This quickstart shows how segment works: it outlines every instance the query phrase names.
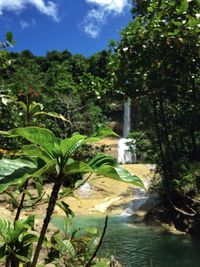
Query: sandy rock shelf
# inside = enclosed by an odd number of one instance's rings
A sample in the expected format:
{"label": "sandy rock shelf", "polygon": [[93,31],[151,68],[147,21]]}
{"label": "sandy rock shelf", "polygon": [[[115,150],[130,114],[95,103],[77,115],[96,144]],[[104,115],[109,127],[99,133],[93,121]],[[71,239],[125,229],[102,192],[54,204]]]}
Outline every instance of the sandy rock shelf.
{"label": "sandy rock shelf", "polygon": [[[78,199],[72,197],[68,197],[63,200],[69,204],[70,208],[78,215],[106,214],[121,214],[135,196],[133,194],[135,186],[127,183],[117,181],[104,177],[92,177],[89,181],[90,191],[85,194],[82,194],[79,189],[75,194]],[[150,165],[138,164],[131,164],[127,165],[122,165],[133,174],[139,176],[143,181],[146,179],[153,179],[153,173],[149,166]],[[57,207],[55,213],[61,215],[62,211]]]}
{"label": "sandy rock shelf", "polygon": [[[87,215],[110,214],[121,214],[123,211],[134,197],[133,193],[135,187],[130,184],[117,181],[104,177],[96,177],[94,176],[90,178],[89,183],[91,189],[90,192],[85,195],[80,192],[80,189],[75,192],[75,197],[65,197],[63,200],[66,202],[76,215]],[[137,175],[143,180],[154,177],[152,171],[148,165],[140,164],[132,164],[128,165],[122,165],[127,169],[133,174]],[[13,219],[15,211],[9,203],[9,197],[1,193],[0,199],[1,203],[0,210],[0,215],[1,217]],[[34,213],[40,218],[44,216],[46,208],[46,203],[27,210],[22,212],[24,216]],[[57,215],[64,215],[63,211],[58,207],[56,206],[54,214]],[[52,186],[50,183],[44,186],[47,194],[50,194]]]}

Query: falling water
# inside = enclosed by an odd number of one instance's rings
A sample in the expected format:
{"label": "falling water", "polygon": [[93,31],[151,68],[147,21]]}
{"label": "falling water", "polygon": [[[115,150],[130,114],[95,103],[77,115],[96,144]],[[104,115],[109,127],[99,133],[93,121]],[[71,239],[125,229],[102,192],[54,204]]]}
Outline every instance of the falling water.
{"label": "falling water", "polygon": [[135,162],[137,161],[136,157],[135,148],[134,140],[130,138],[120,138],[119,142],[118,143],[118,162],[122,164],[126,164],[126,163],[130,164]]}
{"label": "falling water", "polygon": [[129,163],[133,163],[137,161],[136,157],[134,140],[130,138],[126,138],[129,133],[131,129],[131,100],[129,97],[126,102],[124,104],[123,126],[123,138],[120,139],[118,143],[118,162],[124,164]]}
{"label": "falling water", "polygon": [[123,123],[123,136],[125,139],[128,135],[131,129],[131,100],[129,97],[126,102],[124,104],[124,108]]}

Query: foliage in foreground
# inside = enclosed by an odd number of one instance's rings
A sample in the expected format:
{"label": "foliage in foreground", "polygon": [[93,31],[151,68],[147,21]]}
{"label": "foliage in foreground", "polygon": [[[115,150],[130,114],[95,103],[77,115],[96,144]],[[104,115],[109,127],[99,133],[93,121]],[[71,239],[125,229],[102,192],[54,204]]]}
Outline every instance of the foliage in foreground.
{"label": "foliage in foreground", "polygon": [[[86,159],[83,161],[74,159],[75,152],[83,145],[89,142],[95,142],[108,135],[116,135],[111,129],[105,126],[101,125],[98,130],[97,134],[89,137],[76,133],[69,138],[61,139],[57,137],[49,130],[45,128],[33,127],[18,128],[5,132],[0,133],[12,138],[20,136],[31,143],[22,147],[22,154],[27,158],[15,159],[2,159],[0,162],[1,177],[0,182],[0,192],[3,192],[11,186],[24,186],[24,190],[27,190],[27,183],[30,178],[38,182],[45,175],[50,176],[53,183],[52,191],[48,201],[48,205],[42,228],[38,239],[32,262],[30,256],[27,260],[28,254],[24,254],[19,256],[14,253],[18,244],[21,239],[19,234],[12,244],[13,251],[8,250],[3,257],[6,257],[6,266],[16,267],[21,262],[29,264],[27,266],[35,267],[38,261],[46,234],[59,194],[63,182],[68,188],[67,195],[85,181],[82,181],[77,184],[77,174],[94,173],[97,175],[103,175],[113,179],[131,183],[137,186],[144,187],[142,181],[137,177],[132,175],[126,170],[119,166],[113,158],[105,154],[98,154],[91,159]],[[54,244],[54,248],[58,251],[62,242],[56,233],[51,239]],[[65,212],[67,216],[71,213],[70,209],[66,203],[62,201],[59,205]],[[19,222],[19,218],[20,212],[17,212],[13,225],[14,230]],[[23,207],[23,197],[18,207],[18,211]],[[70,246],[72,250],[73,246],[66,240],[66,245]],[[7,241],[5,238],[3,245],[7,247]],[[22,259],[23,255],[26,258]]]}

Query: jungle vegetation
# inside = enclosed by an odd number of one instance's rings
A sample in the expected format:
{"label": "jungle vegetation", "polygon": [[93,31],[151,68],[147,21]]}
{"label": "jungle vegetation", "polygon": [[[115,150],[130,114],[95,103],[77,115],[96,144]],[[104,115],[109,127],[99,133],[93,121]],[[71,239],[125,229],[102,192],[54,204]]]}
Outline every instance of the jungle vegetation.
{"label": "jungle vegetation", "polygon": [[[23,137],[29,141],[41,146],[40,142],[26,137],[24,133],[33,129],[44,129],[48,128],[52,130],[51,140],[54,144],[49,149],[48,145],[38,152],[44,163],[48,164],[49,157],[41,154],[45,153],[50,154],[51,159],[56,159],[62,175],[66,163],[65,152],[62,147],[62,140],[69,138],[76,132],[80,133],[80,140],[85,139],[85,134],[91,136],[99,123],[111,124],[122,110],[123,103],[127,97],[131,98],[133,107],[134,129],[130,135],[135,138],[139,153],[146,153],[145,162],[151,162],[156,163],[161,180],[155,187],[163,198],[174,208],[189,219],[199,221],[200,159],[200,52],[200,0],[194,0],[167,1],[161,0],[135,0],[133,4],[132,11],[133,19],[123,30],[119,41],[111,41],[108,48],[87,58],[81,55],[72,55],[67,49],[61,52],[53,50],[48,52],[43,56],[35,56],[28,49],[19,53],[9,52],[5,50],[7,44],[12,43],[12,36],[7,34],[7,43],[1,43],[1,49],[0,98],[1,102],[0,109],[0,130],[5,133],[0,136],[1,149],[3,160],[15,157],[10,151],[17,151],[24,143]],[[33,223],[33,217],[24,222],[28,229]],[[26,163],[34,168],[41,167],[38,162]],[[8,261],[12,263],[12,255],[8,254]],[[59,241],[55,235],[54,240],[59,247]],[[16,138],[9,138],[5,136],[14,134]],[[85,170],[91,168],[90,164],[85,166]],[[58,179],[61,185],[62,179]],[[182,205],[177,207],[178,203]]]}

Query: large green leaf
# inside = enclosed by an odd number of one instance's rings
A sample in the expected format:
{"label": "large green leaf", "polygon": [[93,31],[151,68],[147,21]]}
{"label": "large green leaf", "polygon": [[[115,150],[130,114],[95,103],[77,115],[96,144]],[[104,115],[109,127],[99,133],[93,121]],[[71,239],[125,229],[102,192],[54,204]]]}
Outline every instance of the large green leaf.
{"label": "large green leaf", "polygon": [[3,218],[0,218],[0,235],[5,239],[8,237],[11,229],[11,225],[10,221]]}
{"label": "large green leaf", "polygon": [[95,169],[101,166],[107,164],[105,165],[110,165],[112,166],[117,165],[117,164],[116,160],[115,160],[109,155],[101,153],[97,154],[94,158],[89,161],[88,165],[94,169]]}
{"label": "large green leaf", "polygon": [[109,127],[103,124],[101,124],[98,126],[97,137],[102,138],[109,136],[112,136],[119,137],[118,134],[117,134]]}
{"label": "large green leaf", "polygon": [[30,262],[30,258],[19,254],[17,253],[15,253],[15,257],[21,261],[21,262],[25,263],[29,263]]}
{"label": "large green leaf", "polygon": [[110,136],[119,137],[111,128],[105,125],[101,124],[98,126],[97,133],[96,133],[92,136],[86,139],[85,142],[95,142],[101,140],[103,138]]}
{"label": "large green leaf", "polygon": [[35,219],[35,215],[31,215],[26,218],[19,221],[23,222],[22,223],[24,228],[25,226],[28,230],[28,228],[33,228],[34,226]]}
{"label": "large green leaf", "polygon": [[56,234],[54,237],[57,243],[57,247],[60,253],[64,255],[66,255],[66,253],[69,253],[71,257],[75,258],[77,256],[76,251],[73,245],[70,241],[71,240],[63,240],[60,235]]}
{"label": "large green leaf", "polygon": [[3,237],[4,241],[5,242],[9,244],[14,243],[17,241],[22,241],[23,237],[22,233],[23,234],[26,234],[28,229],[33,228],[34,224],[35,217],[36,216],[32,215],[22,220],[17,220],[14,224],[9,221],[9,220],[4,219],[0,219],[0,235]]}
{"label": "large green leaf", "polygon": [[64,171],[65,175],[68,175],[82,173],[87,173],[94,172],[94,169],[92,168],[87,164],[83,162],[81,162],[77,161],[72,163],[68,165],[67,165]]}
{"label": "large green leaf", "polygon": [[57,164],[56,160],[53,160],[47,163],[47,164],[40,168],[36,171],[30,175],[30,177],[37,178],[37,177],[41,177],[43,174],[51,172],[49,173],[53,173],[55,170],[56,164]]}
{"label": "large green leaf", "polygon": [[33,173],[37,170],[37,162],[27,160],[19,159],[9,160],[11,159],[3,159],[1,160],[0,161],[0,193],[7,189],[8,186],[13,185],[18,185],[24,182],[28,179],[29,175]]}
{"label": "large green leaf", "polygon": [[33,246],[33,242],[37,240],[37,236],[31,233],[29,233],[26,231],[32,228],[33,228],[34,224],[35,217],[36,216],[32,215],[22,220],[17,220],[16,222],[12,223],[8,220],[4,219],[0,219],[0,234],[3,238],[4,246],[0,248],[0,258],[8,255],[14,253],[15,257],[19,259],[23,262],[30,262],[31,252],[31,247]]}
{"label": "large green leaf", "polygon": [[31,160],[16,159],[14,160],[7,159],[3,159],[1,160],[0,161],[0,193],[7,189],[10,185],[18,185],[23,183],[28,179],[31,177],[39,177],[50,170],[55,168],[56,162],[57,161],[53,160],[45,165],[41,167],[38,168],[38,163],[36,159],[31,161]]}
{"label": "large green leaf", "polygon": [[[57,139],[53,133],[49,130],[44,128],[34,127],[27,127],[25,128],[17,128],[9,131],[8,130],[7,135],[14,136],[20,136],[24,138],[33,143],[37,144],[41,146],[52,156],[54,156],[56,151]],[[1,133],[5,133],[7,132],[0,132]]]}
{"label": "large green leaf", "polygon": [[103,175],[110,178],[128,183],[130,183],[136,185],[136,186],[144,188],[144,185],[140,178],[139,178],[136,176],[131,174],[130,172],[118,165],[114,166],[107,165],[103,165],[97,169],[96,172],[99,175]]}
{"label": "large green leaf", "polygon": [[61,120],[69,123],[70,124],[72,123],[62,115],[55,112],[46,112],[40,111],[42,112],[37,112],[32,116],[44,115],[54,118],[61,119]]}
{"label": "large green leaf", "polygon": [[30,144],[32,145],[27,145],[23,146],[21,150],[23,154],[30,156],[34,156],[40,158],[46,162],[48,162],[52,160],[52,159],[48,153],[40,147],[36,145]]}
{"label": "large green leaf", "polygon": [[74,216],[74,214],[72,210],[70,208],[68,204],[63,201],[57,201],[56,204],[58,207],[64,211],[67,217],[70,215],[70,216]]}
{"label": "large green leaf", "polygon": [[22,236],[21,234],[19,241],[20,241],[22,242],[24,247],[32,244],[37,240],[37,236],[31,233],[26,232],[25,234],[24,232]]}
{"label": "large green leaf", "polygon": [[36,113],[34,113],[37,108],[42,109],[43,107],[43,105],[34,101],[29,105],[29,113],[36,115],[34,114]]}
{"label": "large green leaf", "polygon": [[20,101],[18,101],[18,103],[21,107],[25,114],[26,112],[27,114],[27,106],[24,102]]}
{"label": "large green leaf", "polygon": [[84,141],[86,138],[86,136],[79,134],[74,134],[72,137],[68,138],[65,139],[60,142],[60,147],[63,155],[68,158],[71,155],[75,152]]}
{"label": "large green leaf", "polygon": [[11,233],[10,240],[11,242],[22,241],[23,239],[24,234],[28,232],[27,231],[28,229],[32,229],[34,226],[35,219],[35,215],[31,215],[26,218],[21,220],[17,220],[14,224],[14,226]]}
{"label": "large green leaf", "polygon": [[65,168],[65,174],[68,175],[80,173],[95,173],[99,175],[103,175],[110,178],[128,183],[130,183],[140,187],[144,187],[143,183],[142,183],[141,179],[134,175],[133,175],[128,171],[120,166],[111,156],[104,154],[98,154],[98,155],[91,160],[90,160],[88,164],[87,164],[83,162],[75,161],[77,162],[72,163]]}
{"label": "large green leaf", "polygon": [[77,256],[76,251],[73,245],[70,241],[71,240],[64,240],[63,243],[64,246],[60,248],[63,250],[63,251],[64,256],[66,251],[67,252],[74,258]]}

